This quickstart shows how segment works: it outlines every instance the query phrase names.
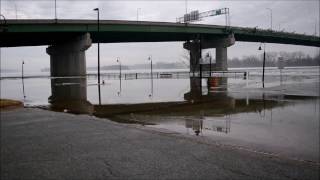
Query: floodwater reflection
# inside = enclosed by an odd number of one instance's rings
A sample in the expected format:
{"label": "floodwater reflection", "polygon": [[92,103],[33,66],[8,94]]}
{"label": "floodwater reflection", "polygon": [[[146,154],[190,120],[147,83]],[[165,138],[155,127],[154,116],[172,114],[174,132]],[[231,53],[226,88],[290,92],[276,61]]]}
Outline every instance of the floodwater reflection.
{"label": "floodwater reflection", "polygon": [[[122,123],[133,123],[151,126],[158,128],[162,128],[186,134],[207,137],[226,144],[236,145],[269,152],[288,155],[297,158],[305,159],[318,162],[319,156],[319,127],[319,99],[311,99],[307,100],[302,96],[292,96],[284,95],[270,94],[262,93],[262,96],[235,96],[229,92],[227,84],[228,81],[226,77],[215,77],[208,79],[190,78],[190,88],[183,93],[183,100],[179,101],[152,102],[152,98],[149,102],[126,104],[111,104],[93,105],[87,99],[87,86],[86,78],[57,78],[51,80],[51,95],[49,99],[53,110],[90,114]],[[126,94],[122,91],[121,96]]]}

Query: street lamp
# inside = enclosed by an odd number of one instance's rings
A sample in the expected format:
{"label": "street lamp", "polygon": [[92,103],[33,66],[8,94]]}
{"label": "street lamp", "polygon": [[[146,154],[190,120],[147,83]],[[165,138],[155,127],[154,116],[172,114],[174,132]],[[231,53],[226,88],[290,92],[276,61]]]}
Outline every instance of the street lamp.
{"label": "street lamp", "polygon": [[23,94],[24,100],[26,96],[25,95],[24,81],[24,61],[22,61],[22,82]]}
{"label": "street lamp", "polygon": [[55,4],[55,21],[57,21],[57,11],[56,4],[56,0],[54,0]]}
{"label": "street lamp", "polygon": [[149,96],[151,97],[153,94],[153,69],[152,64],[153,66],[152,61],[152,57],[151,54],[148,58],[149,62],[150,60],[150,64],[151,78],[151,94]]}
{"label": "street lamp", "polygon": [[121,62],[119,57],[117,57],[117,63],[119,63],[119,75],[120,87],[120,91],[118,92],[121,92],[121,81],[122,77],[121,70]]}
{"label": "street lamp", "polygon": [[24,61],[22,61],[22,80],[24,77]]}
{"label": "street lamp", "polygon": [[212,57],[210,52],[209,51],[208,56],[210,61],[210,65],[209,70],[210,74],[209,77],[211,77],[212,71]]}
{"label": "street lamp", "polygon": [[[98,84],[100,84],[100,44],[98,41]],[[96,8],[92,10],[97,11],[97,20],[98,34],[100,30],[100,26],[99,13],[99,8]]]}
{"label": "street lamp", "polygon": [[[99,105],[101,104],[101,100],[100,89],[100,44],[98,41],[98,88],[99,94],[98,92],[99,96]],[[98,33],[99,35],[100,27],[99,12],[99,8],[96,8],[92,10],[97,11],[97,23]]]}
{"label": "street lamp", "polygon": [[[263,70],[262,77],[263,89],[264,87],[264,80],[265,66],[265,55],[266,57],[265,48],[265,43],[263,43],[264,47],[263,45],[263,52],[264,50],[263,57]],[[261,43],[258,49],[258,50],[262,50]]]}
{"label": "street lamp", "polygon": [[139,21],[139,12],[141,9],[142,8],[137,8],[137,21]]}
{"label": "street lamp", "polygon": [[15,9],[15,13],[16,19],[18,18],[17,11],[17,6],[18,5],[14,4]]}
{"label": "street lamp", "polygon": [[271,31],[273,29],[272,22],[272,9],[270,8],[265,8],[270,11],[270,15],[271,23]]}

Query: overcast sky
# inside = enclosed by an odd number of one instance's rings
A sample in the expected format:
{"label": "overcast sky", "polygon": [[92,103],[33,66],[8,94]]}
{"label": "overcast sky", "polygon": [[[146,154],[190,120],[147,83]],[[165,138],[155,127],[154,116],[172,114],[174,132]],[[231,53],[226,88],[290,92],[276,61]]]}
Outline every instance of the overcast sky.
{"label": "overcast sky", "polygon": [[[279,29],[291,32],[304,33],[312,35],[316,32],[319,34],[319,11],[320,5],[318,0],[291,0],[273,1],[269,0],[265,1],[255,0],[248,1],[234,0],[230,1],[216,0],[187,0],[187,11],[198,10],[201,12],[226,7],[230,8],[230,20],[232,26],[255,27],[267,29],[271,26],[270,12],[267,8],[272,9],[273,21],[273,29]],[[180,0],[173,1],[169,0],[147,0],[143,1],[131,0],[126,1],[120,0],[115,1],[107,0],[93,1],[77,0],[57,0],[57,15],[58,19],[96,19],[96,12],[91,9],[98,7],[100,10],[100,18],[110,20],[137,20],[137,11],[139,11],[138,19],[144,21],[158,21],[175,22],[177,17],[182,16],[186,10],[186,0]],[[119,56],[123,64],[145,63],[149,54],[151,54],[155,62],[169,62],[180,61],[185,51],[182,47],[182,42],[172,42],[168,43],[129,43],[101,44],[101,65],[109,65],[116,64],[116,58]],[[1,13],[8,19],[54,19],[54,0],[1,0]],[[38,47],[1,48],[1,69],[17,69],[21,64],[22,59],[26,62],[25,66],[27,70],[39,70],[45,67],[49,67],[49,55],[46,54],[46,46]],[[229,58],[261,54],[258,50],[259,43],[252,43],[236,42],[236,44],[228,49],[228,56]],[[313,56],[320,48],[289,45],[271,44],[267,44],[266,51],[301,51]],[[96,66],[97,47],[95,43],[87,52],[87,67]],[[216,16],[207,18],[197,23],[202,24],[214,24],[225,25],[225,16]],[[212,48],[211,54],[216,54]]]}

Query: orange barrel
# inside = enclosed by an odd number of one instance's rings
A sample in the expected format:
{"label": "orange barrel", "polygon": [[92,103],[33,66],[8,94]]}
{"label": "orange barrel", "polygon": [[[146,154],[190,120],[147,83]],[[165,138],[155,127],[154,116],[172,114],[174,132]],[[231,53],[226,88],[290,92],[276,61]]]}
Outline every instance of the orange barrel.
{"label": "orange barrel", "polygon": [[219,81],[218,77],[210,77],[212,78],[208,78],[208,83],[209,87],[218,87],[219,85]]}

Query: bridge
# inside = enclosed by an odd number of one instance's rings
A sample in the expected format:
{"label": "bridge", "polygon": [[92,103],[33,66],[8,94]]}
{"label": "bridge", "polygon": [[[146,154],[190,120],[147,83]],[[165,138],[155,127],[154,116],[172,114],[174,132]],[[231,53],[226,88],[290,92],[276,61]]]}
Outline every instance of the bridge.
{"label": "bridge", "polygon": [[8,20],[0,22],[0,47],[38,46],[43,45],[49,45],[47,52],[50,56],[52,76],[73,76],[86,74],[85,65],[85,50],[89,48],[92,43],[112,43],[135,42],[167,42],[180,41],[184,42],[183,47],[190,51],[190,70],[194,72],[199,70],[199,60],[201,57],[201,50],[208,48],[216,48],[216,70],[222,71],[227,70],[227,47],[232,46],[236,41],[274,43],[320,47],[320,38],[316,36],[259,29],[255,28],[234,27],[230,26],[206,25],[177,23],[159,22],[135,21],[100,20],[99,25],[96,20]]}
{"label": "bridge", "polygon": [[110,43],[133,42],[165,42],[193,40],[199,38],[199,34],[206,41],[214,40],[220,37],[226,36],[233,32],[236,41],[253,42],[277,43],[320,47],[320,41],[319,37],[307,35],[251,28],[234,27],[213,25],[185,24],[179,23],[157,22],[131,21],[100,20],[98,33],[97,20],[11,20],[7,20],[6,23],[0,23],[0,47],[34,46],[45,45],[50,45],[63,42],[74,37],[76,37],[85,33],[89,33],[93,43]]}

